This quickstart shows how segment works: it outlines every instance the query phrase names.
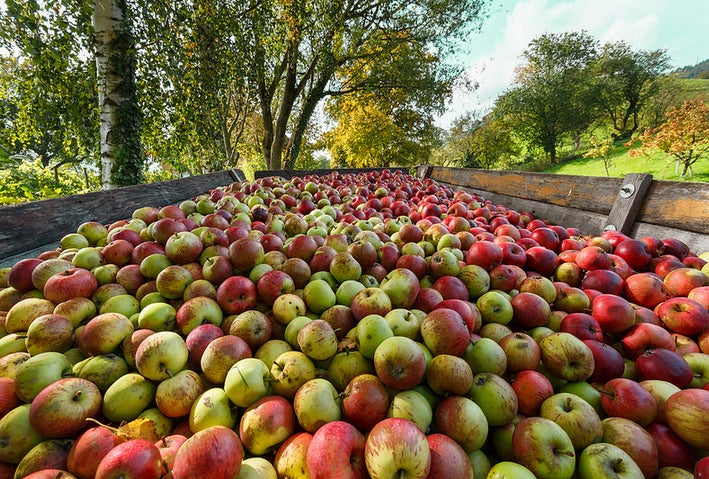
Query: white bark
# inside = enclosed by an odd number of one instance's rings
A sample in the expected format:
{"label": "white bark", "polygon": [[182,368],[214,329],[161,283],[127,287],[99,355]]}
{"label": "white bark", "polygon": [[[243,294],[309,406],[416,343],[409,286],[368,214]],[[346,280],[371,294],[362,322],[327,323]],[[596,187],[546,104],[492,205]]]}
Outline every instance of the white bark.
{"label": "white bark", "polygon": [[112,54],[113,41],[123,19],[123,13],[116,0],[94,0],[94,10],[92,18],[92,22],[94,29],[95,55],[97,67],[98,87],[98,97],[100,113],[100,152],[102,189],[108,189],[112,187],[111,172],[115,159],[115,144],[112,140],[112,130],[115,123],[115,113],[117,106],[121,104],[121,99],[117,89],[121,79],[111,67],[109,60]]}

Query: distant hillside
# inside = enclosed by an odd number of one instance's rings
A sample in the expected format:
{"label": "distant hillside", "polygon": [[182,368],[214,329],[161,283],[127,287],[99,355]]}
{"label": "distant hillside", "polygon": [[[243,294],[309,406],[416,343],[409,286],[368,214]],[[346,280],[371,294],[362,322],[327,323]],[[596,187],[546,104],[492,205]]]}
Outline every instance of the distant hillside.
{"label": "distant hillside", "polygon": [[695,65],[691,66],[686,66],[679,68],[674,72],[681,78],[688,79],[709,79],[709,58]]}

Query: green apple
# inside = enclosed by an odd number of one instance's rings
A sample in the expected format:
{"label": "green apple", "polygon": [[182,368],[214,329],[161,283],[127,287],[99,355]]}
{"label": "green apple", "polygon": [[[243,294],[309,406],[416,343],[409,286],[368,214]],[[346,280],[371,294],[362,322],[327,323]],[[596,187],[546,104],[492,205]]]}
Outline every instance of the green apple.
{"label": "green apple", "polygon": [[185,341],[182,336],[172,331],[160,331],[146,337],[139,345],[135,357],[135,363],[138,370],[142,375],[151,380],[156,381],[161,381],[172,376],[184,368],[187,363],[189,353]]}
{"label": "green apple", "polygon": [[381,342],[390,337],[395,336],[385,317],[379,314],[370,314],[365,316],[358,322],[357,326],[356,337],[358,348],[362,355],[369,359],[373,359],[375,350]]}
{"label": "green apple", "polygon": [[537,479],[533,472],[522,465],[511,461],[502,461],[493,465],[488,472],[486,479]]}
{"label": "green apple", "polygon": [[329,271],[338,283],[341,283],[347,280],[358,280],[362,273],[362,268],[358,261],[347,251],[335,253],[335,255],[330,262]]}
{"label": "green apple", "polygon": [[98,388],[101,393],[105,393],[108,388],[114,382],[129,371],[128,365],[123,357],[116,354],[111,353],[103,355],[92,356],[81,361],[73,366],[73,372],[76,376],[93,382]]}
{"label": "green apple", "polygon": [[491,373],[501,376],[504,374],[507,368],[507,357],[502,347],[494,340],[486,337],[482,337],[478,339],[473,339],[466,349],[462,357],[468,364],[475,374],[484,372]]}
{"label": "green apple", "polygon": [[433,418],[433,411],[431,405],[423,394],[410,388],[409,390],[399,391],[393,396],[390,402],[387,417],[392,418],[403,418],[412,421],[422,432],[427,433],[431,425]]}
{"label": "green apple", "polygon": [[74,336],[74,330],[72,322],[64,316],[52,313],[37,317],[30,324],[26,333],[26,338],[25,343],[27,352],[34,356],[42,352],[49,351],[64,352],[70,348],[73,344]]}
{"label": "green apple", "polygon": [[580,451],[590,444],[600,442],[603,436],[603,429],[601,418],[594,408],[582,398],[570,393],[557,393],[543,401],[538,415],[551,420],[560,425],[569,436],[576,451]]}
{"label": "green apple", "polygon": [[338,391],[343,391],[352,379],[361,374],[374,374],[375,370],[372,361],[363,356],[360,351],[354,350],[345,350],[335,354],[328,364],[325,377],[335,386]]}
{"label": "green apple", "polygon": [[195,433],[213,426],[221,425],[229,428],[233,428],[236,422],[236,416],[225,390],[219,387],[214,387],[205,391],[196,399],[191,408],[189,415],[189,422],[190,430]]}
{"label": "green apple", "polygon": [[579,381],[577,382],[565,382],[558,390],[558,392],[575,394],[583,399],[593,407],[596,412],[600,415],[604,414],[600,401],[601,397],[601,391],[588,382],[584,381]]}
{"label": "green apple", "polygon": [[227,373],[224,383],[224,389],[232,403],[239,407],[246,408],[258,400],[270,394],[271,394],[271,378],[269,366],[262,360],[255,357],[241,359],[232,366]]}
{"label": "green apple", "polygon": [[174,331],[176,328],[176,310],[172,305],[165,302],[156,302],[150,304],[144,305],[140,311],[138,317],[138,327],[155,331]]}
{"label": "green apple", "polygon": [[5,318],[5,331],[8,333],[26,332],[29,326],[34,319],[45,314],[53,313],[56,306],[53,302],[43,298],[27,297],[12,305],[8,311]]}
{"label": "green apple", "polygon": [[348,279],[340,283],[336,291],[336,298],[337,304],[344,305],[349,307],[352,301],[352,298],[361,290],[365,289],[365,285],[357,280]]}
{"label": "green apple", "polygon": [[409,309],[401,308],[397,308],[390,311],[384,316],[392,331],[395,336],[402,336],[407,337],[413,340],[420,340],[420,329],[422,317]]}
{"label": "green apple", "polygon": [[463,267],[458,274],[457,277],[462,280],[468,289],[471,300],[476,300],[490,289],[490,277],[488,271],[478,265],[470,264]]}
{"label": "green apple", "polygon": [[314,378],[303,384],[297,391],[293,399],[293,406],[298,422],[303,429],[308,432],[313,433],[326,423],[340,420],[341,416],[340,395],[333,385],[327,380],[323,378]]}
{"label": "green apple", "polygon": [[53,311],[54,314],[59,314],[66,317],[71,321],[74,328],[76,328],[85,323],[96,315],[97,311],[97,308],[95,304],[91,299],[82,297],[75,297],[58,304],[56,306]]}
{"label": "green apple", "polygon": [[31,357],[17,367],[14,379],[15,393],[20,399],[26,402],[30,402],[44,387],[64,377],[72,376],[73,366],[67,357],[61,353],[51,351],[41,353]]}
{"label": "green apple", "polygon": [[367,470],[372,478],[425,478],[430,470],[431,464],[431,451],[425,433],[411,421],[403,418],[388,418],[381,421],[374,426],[367,437],[364,454]]}
{"label": "green apple", "polygon": [[132,421],[154,401],[156,386],[152,381],[137,373],[129,372],[116,380],[105,392],[103,398],[102,411],[104,416],[110,421],[117,423]]}
{"label": "green apple", "polygon": [[337,300],[335,292],[325,280],[321,279],[316,279],[314,280],[312,279],[307,283],[303,289],[303,298],[306,304],[307,309],[317,314],[321,313],[332,306],[336,304]]}
{"label": "green apple", "polygon": [[480,312],[484,323],[488,323],[509,324],[514,315],[514,311],[511,302],[502,292],[495,290],[489,290],[476,299],[476,305]]}
{"label": "green apple", "polygon": [[262,360],[270,370],[274,360],[281,354],[284,352],[293,350],[293,347],[289,343],[282,339],[271,338],[262,345],[253,353],[253,357]]}
{"label": "green apple", "polygon": [[599,442],[588,446],[581,452],[578,459],[577,472],[579,479],[594,479],[598,478],[621,479],[643,479],[645,476],[632,458],[622,449],[612,444]]}
{"label": "green apple", "polygon": [[514,418],[518,411],[518,401],[517,396],[514,390],[508,382],[498,375],[491,373],[477,373],[473,379],[473,385],[470,390],[466,395],[481,407],[490,426],[500,426],[508,423]]}
{"label": "green apple", "polygon": [[295,349],[299,349],[300,347],[298,344],[298,334],[301,328],[314,319],[308,316],[302,315],[294,318],[287,324],[284,330],[284,338],[289,345]]}
{"label": "green apple", "polygon": [[263,457],[250,457],[243,460],[238,474],[235,479],[278,479],[277,472],[273,464]]}
{"label": "green apple", "polygon": [[9,464],[18,464],[22,459],[31,449],[44,440],[44,437],[31,426],[30,419],[30,404],[26,403],[18,406],[6,413],[0,420],[0,461]]}
{"label": "green apple", "polygon": [[305,315],[307,309],[305,301],[301,297],[294,293],[286,293],[277,297],[272,306],[272,312],[275,319],[282,324],[287,324],[296,317]]}

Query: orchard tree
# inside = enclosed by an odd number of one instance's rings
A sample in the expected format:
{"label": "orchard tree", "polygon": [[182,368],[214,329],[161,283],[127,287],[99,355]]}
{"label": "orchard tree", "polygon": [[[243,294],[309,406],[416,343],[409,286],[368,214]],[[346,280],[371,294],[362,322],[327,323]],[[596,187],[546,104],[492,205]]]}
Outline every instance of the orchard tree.
{"label": "orchard tree", "polygon": [[553,166],[557,161],[557,148],[565,137],[576,137],[592,123],[596,114],[593,104],[593,93],[589,79],[589,69],[596,56],[597,42],[584,31],[558,34],[545,34],[533,40],[523,54],[524,63],[517,69],[514,86],[499,97],[495,105],[496,115],[503,116],[515,126],[521,136],[532,145],[543,149]]}
{"label": "orchard tree", "polygon": [[43,167],[57,167],[69,163],[94,163],[98,156],[98,112],[96,94],[96,73],[95,64],[86,53],[90,49],[89,35],[91,7],[82,2],[69,2],[49,8],[49,2],[6,0],[4,9],[0,9],[0,45],[2,49],[2,64],[0,70],[0,95],[2,103],[0,129],[2,148],[10,155],[17,154],[38,159]]}
{"label": "orchard tree", "polygon": [[660,49],[651,51],[635,50],[624,41],[603,44],[593,68],[593,73],[596,80],[595,96],[606,117],[610,120],[615,131],[613,138],[627,140],[638,130],[641,111],[661,89],[663,74],[669,66],[669,58],[665,50]]}
{"label": "orchard tree", "polygon": [[667,114],[667,120],[656,129],[648,129],[641,135],[642,147],[640,152],[647,152],[651,150],[659,150],[672,156],[676,163],[676,173],[683,177],[688,173],[692,177],[692,166],[701,160],[706,160],[709,150],[709,110],[702,98],[686,100],[682,105],[671,110]]}

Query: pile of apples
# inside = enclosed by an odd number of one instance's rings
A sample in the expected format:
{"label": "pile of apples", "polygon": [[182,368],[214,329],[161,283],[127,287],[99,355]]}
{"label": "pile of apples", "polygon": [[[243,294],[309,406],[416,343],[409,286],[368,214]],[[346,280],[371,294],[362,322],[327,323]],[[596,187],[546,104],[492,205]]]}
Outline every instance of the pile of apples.
{"label": "pile of apples", "polygon": [[215,189],[178,205],[142,206],[129,218],[107,225],[87,220],[61,239],[59,247],[0,270],[0,478],[269,479],[474,479],[709,478],[709,257],[672,238],[632,238],[613,230],[594,237],[485,200],[479,195],[393,170],[376,172],[246,180]]}

